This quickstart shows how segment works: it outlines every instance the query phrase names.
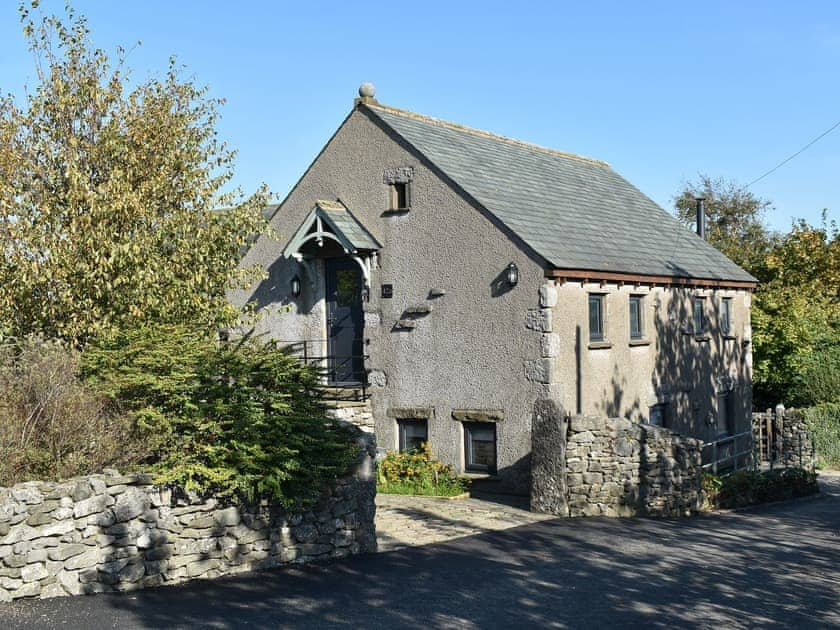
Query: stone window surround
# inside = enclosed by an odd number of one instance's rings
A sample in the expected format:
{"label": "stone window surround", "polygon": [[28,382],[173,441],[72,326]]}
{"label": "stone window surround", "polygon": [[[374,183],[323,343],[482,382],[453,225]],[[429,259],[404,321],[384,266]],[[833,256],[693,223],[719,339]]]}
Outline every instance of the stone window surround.
{"label": "stone window surround", "polygon": [[[404,212],[411,209],[412,190],[411,190],[414,177],[414,166],[387,167],[383,172],[383,183],[388,186],[388,210],[391,212]],[[405,185],[404,196],[405,203],[400,204],[398,186]]]}

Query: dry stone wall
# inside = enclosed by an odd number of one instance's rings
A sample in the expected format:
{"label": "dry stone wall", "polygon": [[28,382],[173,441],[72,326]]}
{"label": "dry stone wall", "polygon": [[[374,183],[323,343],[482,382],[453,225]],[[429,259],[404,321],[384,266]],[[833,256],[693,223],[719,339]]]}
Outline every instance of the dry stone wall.
{"label": "dry stone wall", "polygon": [[136,589],[298,562],[321,560],[376,550],[374,515],[375,482],[370,468],[374,450],[368,449],[362,467],[337,482],[312,509],[291,513],[265,502],[251,506],[224,504],[213,498],[201,499],[177,490],[153,486],[149,475],[120,475],[113,471],[60,483],[28,482],[0,490],[0,602],[26,597],[49,597]]}
{"label": "dry stone wall", "polygon": [[703,501],[701,456],[702,442],[657,426],[637,423],[624,419],[593,416],[563,416],[557,406],[542,401],[537,405],[535,417],[535,455],[540,455],[536,445],[537,440],[552,444],[551,454],[532,458],[532,483],[531,504],[535,510],[570,516],[627,516],[638,515],[661,516],[681,516],[700,511]]}

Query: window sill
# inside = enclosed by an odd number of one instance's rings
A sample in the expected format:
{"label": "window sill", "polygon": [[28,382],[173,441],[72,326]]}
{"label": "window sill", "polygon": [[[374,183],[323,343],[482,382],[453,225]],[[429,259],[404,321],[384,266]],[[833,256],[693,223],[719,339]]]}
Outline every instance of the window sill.
{"label": "window sill", "polygon": [[629,346],[633,347],[640,346],[647,346],[651,345],[651,341],[648,339],[631,339],[629,342]]}
{"label": "window sill", "polygon": [[710,341],[710,336],[707,332],[702,334],[698,334],[694,335],[694,340],[699,343],[706,343]]}
{"label": "window sill", "polygon": [[722,336],[724,340],[733,341],[737,340],[737,336],[735,335],[730,334],[726,334]]}
{"label": "window sill", "polygon": [[612,343],[608,341],[593,341],[588,343],[588,349],[608,349],[612,347]]}
{"label": "window sill", "polygon": [[473,480],[493,480],[497,479],[497,475],[495,473],[479,472],[471,472],[465,472],[460,476]]}

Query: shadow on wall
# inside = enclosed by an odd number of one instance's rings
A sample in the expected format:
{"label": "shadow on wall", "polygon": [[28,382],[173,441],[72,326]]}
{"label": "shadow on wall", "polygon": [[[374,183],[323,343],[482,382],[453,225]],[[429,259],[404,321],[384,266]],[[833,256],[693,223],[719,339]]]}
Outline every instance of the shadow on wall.
{"label": "shadow on wall", "polygon": [[471,492],[488,495],[492,501],[496,501],[491,495],[511,495],[521,497],[526,497],[530,494],[531,464],[531,457],[529,453],[512,464],[498,469],[496,475],[492,478],[472,480]]}
{"label": "shadow on wall", "polygon": [[[248,302],[254,305],[255,310],[259,311],[270,305],[288,306],[295,303],[299,313],[311,313],[317,301],[316,295],[312,288],[310,272],[295,261],[279,257],[267,268],[267,277],[260,281],[249,297]],[[293,299],[290,292],[291,283],[296,274],[301,282],[301,294],[298,299]]]}
{"label": "shadow on wall", "polygon": [[628,387],[627,378],[621,375],[618,365],[614,365],[610,385],[608,389],[604,389],[599,401],[595,406],[600,414],[609,418],[622,417],[634,417],[638,414],[646,415],[646,408],[643,412],[640,401],[638,397],[629,405],[624,401],[625,393]]}
{"label": "shadow on wall", "polygon": [[[272,628],[280,626],[321,627],[393,627],[414,628],[457,625],[481,627],[522,626],[567,626],[678,627],[707,625],[710,618],[725,626],[755,622],[788,627],[835,626],[840,618],[835,592],[824,578],[836,574],[838,557],[832,533],[837,521],[830,509],[800,514],[779,507],[768,514],[734,514],[694,520],[599,519],[551,521],[458,539],[452,542],[345,560],[331,566],[307,566],[145,592],[131,598],[107,598],[107,605],[127,623],[149,627],[200,626]],[[797,544],[800,529],[817,533],[807,544]]]}
{"label": "shadow on wall", "polygon": [[698,334],[694,331],[692,303],[693,290],[680,289],[667,306],[656,296],[654,323],[656,337],[659,345],[651,382],[660,402],[668,402],[668,425],[676,431],[702,439],[714,439],[725,427],[718,425],[719,412],[716,397],[725,393],[731,388],[736,402],[735,409],[736,433],[747,429],[749,399],[746,354],[736,338],[725,338],[721,331],[718,313],[721,298],[711,293],[703,300],[706,328]]}
{"label": "shadow on wall", "polygon": [[512,290],[512,287],[508,280],[508,271],[506,267],[500,274],[493,279],[490,285],[490,293],[491,297],[500,297]]}

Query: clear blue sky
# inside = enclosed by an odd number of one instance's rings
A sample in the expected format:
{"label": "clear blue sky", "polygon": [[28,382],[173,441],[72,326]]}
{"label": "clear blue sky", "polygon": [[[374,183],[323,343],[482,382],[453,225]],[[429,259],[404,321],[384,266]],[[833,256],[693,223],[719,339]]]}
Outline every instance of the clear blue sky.
{"label": "clear blue sky", "polygon": [[[249,190],[266,181],[273,192],[283,197],[349,111],[359,83],[372,80],[381,102],[563,150],[603,159],[667,209],[682,183],[702,173],[750,182],[840,119],[840,2],[496,2],[393,2],[182,2],[147,0],[140,2],[76,1],[74,6],[89,18],[95,44],[107,49],[141,40],[128,59],[138,78],[162,72],[173,53],[213,95],[227,98],[219,131],[239,150],[236,182]],[[824,207],[834,219],[840,216],[840,128],[752,189],[776,205],[767,218],[773,227],[786,230],[794,216],[817,222]],[[18,93],[34,76],[32,62],[21,36],[14,0],[0,3],[0,91]],[[46,9],[60,10],[63,2],[45,0]]]}

